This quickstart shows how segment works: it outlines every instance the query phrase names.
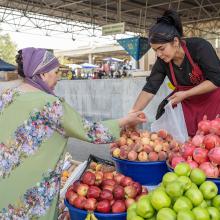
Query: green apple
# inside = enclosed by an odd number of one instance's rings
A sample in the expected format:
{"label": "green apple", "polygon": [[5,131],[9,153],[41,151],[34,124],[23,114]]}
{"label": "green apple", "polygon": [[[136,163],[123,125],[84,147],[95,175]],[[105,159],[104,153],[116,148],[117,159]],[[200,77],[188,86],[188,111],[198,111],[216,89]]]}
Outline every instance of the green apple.
{"label": "green apple", "polygon": [[210,220],[209,212],[208,211],[206,208],[199,207],[195,207],[192,211],[194,213],[196,220]]}
{"label": "green apple", "polygon": [[191,201],[194,206],[196,206],[200,205],[203,201],[203,195],[200,191],[199,189],[193,188],[192,187],[186,191],[185,196]]}
{"label": "green apple", "polygon": [[207,208],[208,206],[205,200],[201,201],[203,202],[197,207]]}
{"label": "green apple", "polygon": [[177,214],[177,220],[196,220],[194,213],[190,210],[182,210],[184,211],[179,211]]}
{"label": "green apple", "polygon": [[137,203],[136,211],[137,215],[138,215],[144,218],[149,218],[153,216],[155,211],[151,204],[150,200],[147,196],[145,199],[140,199]]}
{"label": "green apple", "polygon": [[165,191],[161,190],[154,190],[151,197],[151,203],[153,207],[157,210],[159,210],[163,208],[170,207],[171,203],[171,199],[170,198],[166,193]]}
{"label": "green apple", "polygon": [[197,185],[201,185],[204,181],[205,183],[206,177],[206,176],[204,172],[200,169],[199,168],[196,168],[192,169],[192,170],[190,174],[190,177],[191,181],[195,183]]}
{"label": "green apple", "polygon": [[191,171],[191,168],[189,164],[187,163],[180,163],[175,167],[174,172],[179,176],[189,176]]}
{"label": "green apple", "polygon": [[174,173],[173,172],[169,172],[165,174],[162,179],[162,183],[165,188],[167,184],[176,180],[177,180],[178,176]]}
{"label": "green apple", "polygon": [[208,207],[207,209],[209,213],[210,217],[211,220],[220,220],[220,214],[219,210],[215,207]]}
{"label": "green apple", "polygon": [[211,207],[212,205],[212,200],[205,200],[207,204],[208,207]]}
{"label": "green apple", "polygon": [[172,209],[168,208],[162,208],[157,214],[157,218],[155,219],[160,220],[176,220],[176,214]]}
{"label": "green apple", "polygon": [[220,195],[215,196],[212,200],[212,205],[218,209],[219,211],[220,209]]}
{"label": "green apple", "polygon": [[181,183],[177,181],[173,181],[173,182],[167,184],[166,189],[166,193],[172,198],[174,198],[182,196],[184,191],[183,187]]}
{"label": "green apple", "polygon": [[191,210],[193,207],[192,203],[187,197],[183,196],[182,196],[178,198],[173,207],[174,211],[177,212],[181,211],[182,210]]}
{"label": "green apple", "polygon": [[211,181],[206,181],[200,185],[199,189],[202,193],[205,199],[210,199],[214,198],[217,194],[218,192],[218,188],[215,183],[214,183]]}
{"label": "green apple", "polygon": [[189,177],[185,176],[180,176],[178,179],[178,183],[179,181],[182,185],[184,190],[188,190],[192,185],[192,183]]}

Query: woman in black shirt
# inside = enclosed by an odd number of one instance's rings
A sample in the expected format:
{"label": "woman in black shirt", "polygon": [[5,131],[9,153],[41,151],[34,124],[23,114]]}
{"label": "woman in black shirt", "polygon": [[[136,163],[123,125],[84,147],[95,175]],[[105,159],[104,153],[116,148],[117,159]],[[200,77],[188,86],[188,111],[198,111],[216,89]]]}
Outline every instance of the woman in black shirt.
{"label": "woman in black shirt", "polygon": [[220,61],[216,54],[215,50],[209,42],[201,38],[182,38],[183,34],[182,24],[178,15],[175,11],[167,10],[162,17],[158,19],[156,24],[149,30],[149,41],[157,56],[158,57],[154,65],[150,76],[147,80],[147,82],[142,91],[139,95],[133,107],[130,112],[134,112],[145,108],[157,92],[163,82],[165,77],[167,76],[175,87],[175,91],[169,98],[173,105],[175,105],[181,102],[183,109],[189,135],[193,136],[196,132],[198,122],[202,120],[203,116],[207,115],[208,119],[214,119],[220,112]]}

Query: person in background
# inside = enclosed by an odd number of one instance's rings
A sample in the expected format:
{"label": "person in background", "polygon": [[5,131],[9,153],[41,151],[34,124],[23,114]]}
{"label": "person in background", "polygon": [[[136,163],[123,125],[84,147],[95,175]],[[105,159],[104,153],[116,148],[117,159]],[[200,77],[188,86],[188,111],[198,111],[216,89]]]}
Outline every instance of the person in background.
{"label": "person in background", "polygon": [[157,59],[152,69],[151,74],[130,112],[135,112],[144,109],[149,103],[157,92],[166,77],[166,75],[175,87],[174,92],[167,98],[174,105],[182,103],[187,129],[190,136],[196,135],[198,121],[202,120],[204,115],[207,115],[208,119],[211,120],[215,118],[220,112],[220,61],[214,49],[210,43],[204,39],[196,37],[187,38],[183,38],[183,30],[180,18],[176,12],[172,10],[167,10],[162,17],[158,18],[157,21],[149,31],[149,43],[157,55]]}
{"label": "person in background", "polygon": [[56,96],[53,91],[59,77],[58,71],[59,63],[56,57],[45,49],[26,48],[19,51],[16,60],[18,67],[18,74],[24,78],[23,83],[16,88],[7,90],[0,95],[0,196],[0,219],[4,220],[9,219],[43,219],[48,220],[57,219],[57,204],[60,187],[60,177],[63,163],[62,159],[66,148],[68,137],[72,137],[92,143],[108,143],[113,141],[119,137],[120,129],[127,125],[134,125],[147,121],[139,117],[141,112],[134,113],[130,115],[117,120],[109,120],[101,122],[94,122],[88,121],[83,118],[69,105],[63,99]]}

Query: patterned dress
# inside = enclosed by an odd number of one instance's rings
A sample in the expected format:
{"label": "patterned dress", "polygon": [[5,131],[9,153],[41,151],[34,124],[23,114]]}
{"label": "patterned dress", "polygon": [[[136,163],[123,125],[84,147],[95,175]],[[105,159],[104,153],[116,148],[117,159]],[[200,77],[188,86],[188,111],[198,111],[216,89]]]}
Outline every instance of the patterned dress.
{"label": "patterned dress", "polygon": [[105,143],[112,142],[114,138],[117,138],[119,134],[119,128],[117,120],[110,120],[99,123],[93,123],[84,119],[71,107],[63,100],[40,91],[23,93],[15,89],[8,89],[0,95],[0,220],[15,220],[44,219],[46,220],[57,219],[57,207],[58,195],[60,187],[60,176],[62,164],[62,157],[66,147],[68,137],[74,137],[88,142],[97,143]]}

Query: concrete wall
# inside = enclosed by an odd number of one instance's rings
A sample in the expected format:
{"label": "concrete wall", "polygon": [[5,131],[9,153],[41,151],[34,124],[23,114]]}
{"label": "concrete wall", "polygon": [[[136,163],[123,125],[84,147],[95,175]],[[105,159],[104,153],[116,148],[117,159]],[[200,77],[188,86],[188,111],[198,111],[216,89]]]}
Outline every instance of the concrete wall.
{"label": "concrete wall", "polygon": [[[59,82],[56,88],[56,94],[65,98],[66,101],[85,117],[90,118],[94,120],[113,119],[121,117],[127,114],[127,113],[134,103],[139,93],[144,85],[146,81],[144,77],[139,78],[117,79],[93,80],[80,80],[72,81],[64,80]],[[157,107],[160,102],[169,92],[167,89],[166,84],[163,84],[159,91],[145,111],[149,119],[149,121],[153,121],[154,119]]]}

